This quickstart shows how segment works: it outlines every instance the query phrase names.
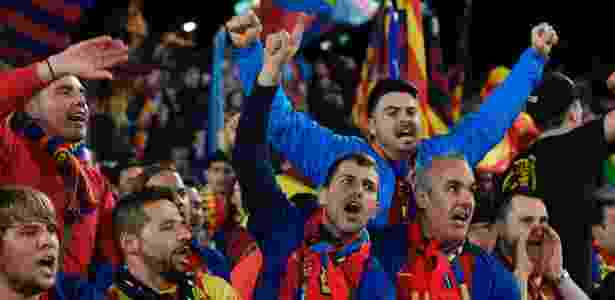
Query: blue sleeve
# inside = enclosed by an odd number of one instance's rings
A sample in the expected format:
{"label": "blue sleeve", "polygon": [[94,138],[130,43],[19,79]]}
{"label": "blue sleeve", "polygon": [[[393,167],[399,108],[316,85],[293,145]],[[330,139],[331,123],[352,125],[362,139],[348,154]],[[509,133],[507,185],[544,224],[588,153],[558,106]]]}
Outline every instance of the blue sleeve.
{"label": "blue sleeve", "polygon": [[328,169],[335,160],[344,155],[353,152],[363,152],[367,146],[360,138],[339,135],[327,128],[323,127],[313,120],[307,114],[295,111],[283,90],[279,88],[271,108],[268,132],[269,139],[274,149],[283,154],[286,159],[305,176],[318,186],[324,182]]}
{"label": "blue sleeve", "polygon": [[514,277],[513,273],[509,271],[499,262],[494,259],[494,273],[492,293],[490,299],[517,300],[521,299],[521,294],[517,279]]}
{"label": "blue sleeve", "polygon": [[303,223],[300,218],[302,212],[290,203],[278,185],[276,181],[269,157],[266,139],[266,130],[269,107],[275,91],[275,87],[263,87],[257,86],[253,94],[244,102],[238,126],[236,144],[233,151],[233,165],[237,174],[242,193],[242,200],[250,215],[248,225],[248,229],[258,242],[260,247],[268,242],[284,236],[285,240],[276,242],[288,243],[290,239],[303,239],[302,234],[294,231],[303,228]]}
{"label": "blue sleeve", "polygon": [[239,66],[239,79],[242,85],[245,95],[248,96],[251,94],[253,87],[259,73],[262,68],[264,54],[264,50],[261,42],[258,41],[245,48],[233,48],[231,53],[232,55],[233,62]]}
{"label": "blue sleeve", "polygon": [[[472,299],[485,300],[491,299],[516,300],[522,299],[518,283],[513,274],[495,257],[481,250],[481,254],[474,255],[474,268],[472,276],[472,284],[471,289]],[[455,260],[456,268],[460,268],[459,264],[459,260]]]}
{"label": "blue sleeve", "polygon": [[[328,129],[321,126],[306,114],[295,111],[284,90],[280,87],[277,91],[270,110],[267,135],[268,140],[275,150],[283,154],[286,159],[305,176],[309,178],[316,185],[322,184],[329,167],[336,159],[345,154],[360,151],[367,146],[361,139],[354,137],[341,136]],[[262,66],[263,50],[262,43],[258,42],[248,48],[235,49],[233,58],[239,66],[240,76],[244,90],[247,95],[251,94],[257,76]]]}
{"label": "blue sleeve", "polygon": [[471,167],[475,166],[496,144],[500,142],[523,108],[528,98],[533,90],[541,80],[544,66],[547,61],[535,49],[529,48],[524,52],[506,80],[499,86],[493,92],[481,106],[478,112],[465,116],[458,125],[453,128],[449,134],[428,139],[420,144],[418,161],[423,162],[435,155],[445,154],[449,152],[459,152],[465,155]]}

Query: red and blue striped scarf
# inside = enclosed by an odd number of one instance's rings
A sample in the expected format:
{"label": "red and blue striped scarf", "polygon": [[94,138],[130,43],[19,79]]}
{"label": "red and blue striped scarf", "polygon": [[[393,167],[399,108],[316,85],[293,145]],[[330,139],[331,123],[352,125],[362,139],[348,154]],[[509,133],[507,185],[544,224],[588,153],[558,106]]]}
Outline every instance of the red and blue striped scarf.
{"label": "red and blue striped scarf", "polygon": [[456,277],[450,264],[447,258],[440,250],[440,244],[435,240],[430,240],[423,238],[419,224],[415,223],[410,223],[408,229],[408,242],[409,246],[408,255],[408,263],[402,267],[401,271],[397,275],[397,299],[402,300],[428,299],[437,300],[458,300],[467,298],[467,290],[463,290],[462,286],[456,283]]}
{"label": "red and blue striped scarf", "polygon": [[[56,164],[60,173],[63,177],[68,196],[66,206],[64,219],[67,224],[73,224],[80,216],[93,212],[97,201],[84,170],[87,159],[87,148],[84,142],[70,143],[61,137],[51,137],[46,134],[43,129],[39,126],[25,113],[20,113],[19,120],[12,122],[17,132],[31,141],[38,144],[41,149],[50,155],[53,160]],[[8,121],[12,120],[17,115],[13,115]]]}
{"label": "red and blue striped scarf", "polygon": [[319,209],[312,216],[306,224],[305,239],[302,246],[289,257],[287,267],[287,272],[283,279],[280,294],[280,300],[322,300],[326,299],[339,300],[355,299],[355,294],[358,290],[366,262],[369,258],[371,246],[368,233],[365,228],[352,237],[339,243],[333,243],[323,237],[324,230],[323,223],[325,216],[324,209]]}

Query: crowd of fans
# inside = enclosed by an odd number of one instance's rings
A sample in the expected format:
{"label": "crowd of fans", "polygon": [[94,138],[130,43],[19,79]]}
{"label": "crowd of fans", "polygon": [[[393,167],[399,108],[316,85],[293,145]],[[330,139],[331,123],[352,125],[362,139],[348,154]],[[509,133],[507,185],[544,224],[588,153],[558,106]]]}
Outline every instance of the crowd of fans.
{"label": "crowd of fans", "polygon": [[[6,66],[0,77],[0,294],[6,299],[461,299],[615,299],[615,188],[609,181],[611,146],[615,141],[615,113],[611,112],[615,97],[615,69],[606,66],[576,81],[548,66],[552,50],[558,43],[558,33],[546,22],[533,27],[529,44],[505,78],[480,95],[483,100],[456,122],[447,134],[423,139],[418,89],[409,81],[382,78],[376,82],[367,99],[368,127],[365,133],[353,126],[351,113],[359,78],[354,60],[328,53],[312,63],[313,74],[289,66],[301,42],[302,24],[291,33],[280,31],[263,37],[260,21],[254,13],[233,17],[224,26],[230,44],[223,68],[225,110],[223,130],[212,133],[206,129],[210,77],[203,56],[194,55],[192,37],[170,31],[153,40],[138,6],[129,7],[121,40],[103,36],[76,43],[59,53],[25,67]],[[523,136],[510,163],[500,170],[479,168],[481,161],[518,123],[522,115],[536,129]],[[207,134],[217,135],[219,149],[198,163]]]}

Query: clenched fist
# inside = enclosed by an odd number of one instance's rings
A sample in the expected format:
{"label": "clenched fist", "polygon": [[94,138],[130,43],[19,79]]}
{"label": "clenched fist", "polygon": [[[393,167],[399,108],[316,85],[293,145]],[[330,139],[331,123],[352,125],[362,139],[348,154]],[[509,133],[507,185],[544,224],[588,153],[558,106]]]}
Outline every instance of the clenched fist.
{"label": "clenched fist", "polygon": [[235,16],[228,21],[225,26],[234,46],[238,48],[243,48],[248,46],[259,39],[262,31],[262,27],[261,23],[259,19],[253,11],[250,11],[248,14],[240,16]]}
{"label": "clenched fist", "polygon": [[532,47],[536,49],[543,56],[548,58],[551,52],[553,46],[557,46],[559,39],[557,33],[553,27],[547,23],[542,23],[532,28],[531,39]]}

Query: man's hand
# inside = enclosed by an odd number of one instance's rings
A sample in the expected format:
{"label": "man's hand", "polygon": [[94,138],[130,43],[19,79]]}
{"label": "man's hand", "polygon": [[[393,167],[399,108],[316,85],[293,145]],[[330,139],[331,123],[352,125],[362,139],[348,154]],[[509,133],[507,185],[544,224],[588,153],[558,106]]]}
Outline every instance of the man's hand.
{"label": "man's hand", "polygon": [[271,34],[267,37],[264,53],[264,62],[262,71],[258,79],[260,84],[266,86],[277,84],[280,79],[280,75],[282,68],[285,64],[289,63],[300,47],[302,37],[305,26],[305,16],[301,16],[291,36],[285,30],[277,33]]}
{"label": "man's hand", "polygon": [[547,23],[542,23],[532,28],[531,35],[531,43],[533,48],[537,50],[540,54],[546,58],[548,58],[551,52],[553,46],[557,45],[559,40],[557,33],[554,28]]}
{"label": "man's hand", "polygon": [[[120,40],[114,40],[108,36],[101,36],[72,45],[62,52],[48,58],[49,64],[53,70],[53,74],[49,71],[43,79],[54,79],[51,77],[59,78],[66,75],[74,75],[86,79],[112,79],[112,74],[107,69],[128,61],[128,47]],[[42,67],[48,68],[47,65]]]}
{"label": "man's hand", "polygon": [[544,228],[545,237],[542,244],[541,255],[541,264],[540,268],[542,272],[546,278],[552,281],[557,281],[560,277],[563,269],[563,265],[562,250],[561,241],[558,234],[549,225],[545,225]]}
{"label": "man's hand", "polygon": [[257,40],[260,39],[260,36],[263,29],[259,19],[253,11],[251,11],[247,14],[242,16],[235,16],[228,21],[225,26],[234,46],[238,48],[244,48],[250,45]]}
{"label": "man's hand", "polygon": [[515,263],[515,268],[514,273],[516,277],[520,280],[527,280],[534,270],[535,265],[530,258],[527,251],[527,242],[529,238],[531,230],[532,229],[522,232],[520,237],[516,244],[514,261]]}
{"label": "man's hand", "polygon": [[288,61],[291,56],[292,58],[292,50],[290,47],[290,35],[285,31],[270,34],[267,38],[264,54],[264,61],[263,68],[258,77],[259,84],[266,86],[273,86],[278,84],[280,80],[282,68]]}

